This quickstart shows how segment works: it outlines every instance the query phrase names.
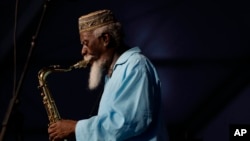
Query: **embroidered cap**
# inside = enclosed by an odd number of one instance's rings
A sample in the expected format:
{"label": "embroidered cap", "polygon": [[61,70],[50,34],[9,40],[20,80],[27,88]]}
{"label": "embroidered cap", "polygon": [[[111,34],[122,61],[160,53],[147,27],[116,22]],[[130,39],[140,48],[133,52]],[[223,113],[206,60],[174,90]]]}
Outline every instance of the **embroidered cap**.
{"label": "embroidered cap", "polygon": [[116,20],[112,12],[109,10],[103,9],[105,10],[100,10],[93,12],[90,13],[86,15],[81,16],[78,20],[79,28],[79,32],[89,31],[102,26],[107,25],[111,23],[117,22],[116,21]]}

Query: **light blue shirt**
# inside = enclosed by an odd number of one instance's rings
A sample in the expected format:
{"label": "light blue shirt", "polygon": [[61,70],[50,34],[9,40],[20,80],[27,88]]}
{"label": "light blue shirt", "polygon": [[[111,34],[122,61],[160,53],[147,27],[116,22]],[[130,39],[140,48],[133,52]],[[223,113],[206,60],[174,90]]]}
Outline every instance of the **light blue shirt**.
{"label": "light blue shirt", "polygon": [[164,129],[164,125],[162,118],[160,105],[161,101],[161,85],[156,71],[154,67],[148,59],[140,53],[141,51],[138,47],[134,47],[123,53],[118,59],[113,69],[112,77],[106,77],[104,89],[102,97],[99,106],[98,114],[88,119],[78,121],[76,126],[75,133],[77,141],[122,141],[126,140],[131,141],[166,141],[166,132]]}

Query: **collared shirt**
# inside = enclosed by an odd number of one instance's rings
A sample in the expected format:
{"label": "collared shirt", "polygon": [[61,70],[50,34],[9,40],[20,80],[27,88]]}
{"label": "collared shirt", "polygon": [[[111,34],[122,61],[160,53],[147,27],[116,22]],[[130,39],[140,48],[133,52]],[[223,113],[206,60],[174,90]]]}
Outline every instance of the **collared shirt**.
{"label": "collared shirt", "polygon": [[118,59],[113,68],[113,72],[111,77],[106,76],[104,90],[99,106],[98,114],[88,119],[78,121],[76,127],[75,132],[77,141],[122,141],[127,140],[132,141],[165,141],[167,136],[162,123],[161,106],[161,84],[156,71],[152,64],[145,56],[141,54],[141,50],[137,47],[134,47],[123,53]]}

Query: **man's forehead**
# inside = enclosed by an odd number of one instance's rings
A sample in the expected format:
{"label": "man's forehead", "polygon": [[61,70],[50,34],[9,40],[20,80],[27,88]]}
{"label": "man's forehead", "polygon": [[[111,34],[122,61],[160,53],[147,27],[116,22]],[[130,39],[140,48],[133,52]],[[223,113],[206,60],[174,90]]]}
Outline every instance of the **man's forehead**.
{"label": "man's forehead", "polygon": [[93,33],[88,31],[86,32],[81,32],[80,34],[80,38],[89,38],[93,37]]}
{"label": "man's forehead", "polygon": [[95,37],[93,33],[94,32],[85,31],[87,32],[81,32],[80,35],[80,39],[81,43],[85,40],[87,40],[91,39]]}

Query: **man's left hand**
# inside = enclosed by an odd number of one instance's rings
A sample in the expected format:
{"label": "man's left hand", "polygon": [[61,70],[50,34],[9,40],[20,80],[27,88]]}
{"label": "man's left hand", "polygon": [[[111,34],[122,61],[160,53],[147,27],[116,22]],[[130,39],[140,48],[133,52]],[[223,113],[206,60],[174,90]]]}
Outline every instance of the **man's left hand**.
{"label": "man's left hand", "polygon": [[75,128],[77,121],[71,120],[60,120],[50,125],[48,129],[49,137],[50,140],[53,141],[58,141],[63,139],[67,139],[65,138],[69,137],[75,133]]}

